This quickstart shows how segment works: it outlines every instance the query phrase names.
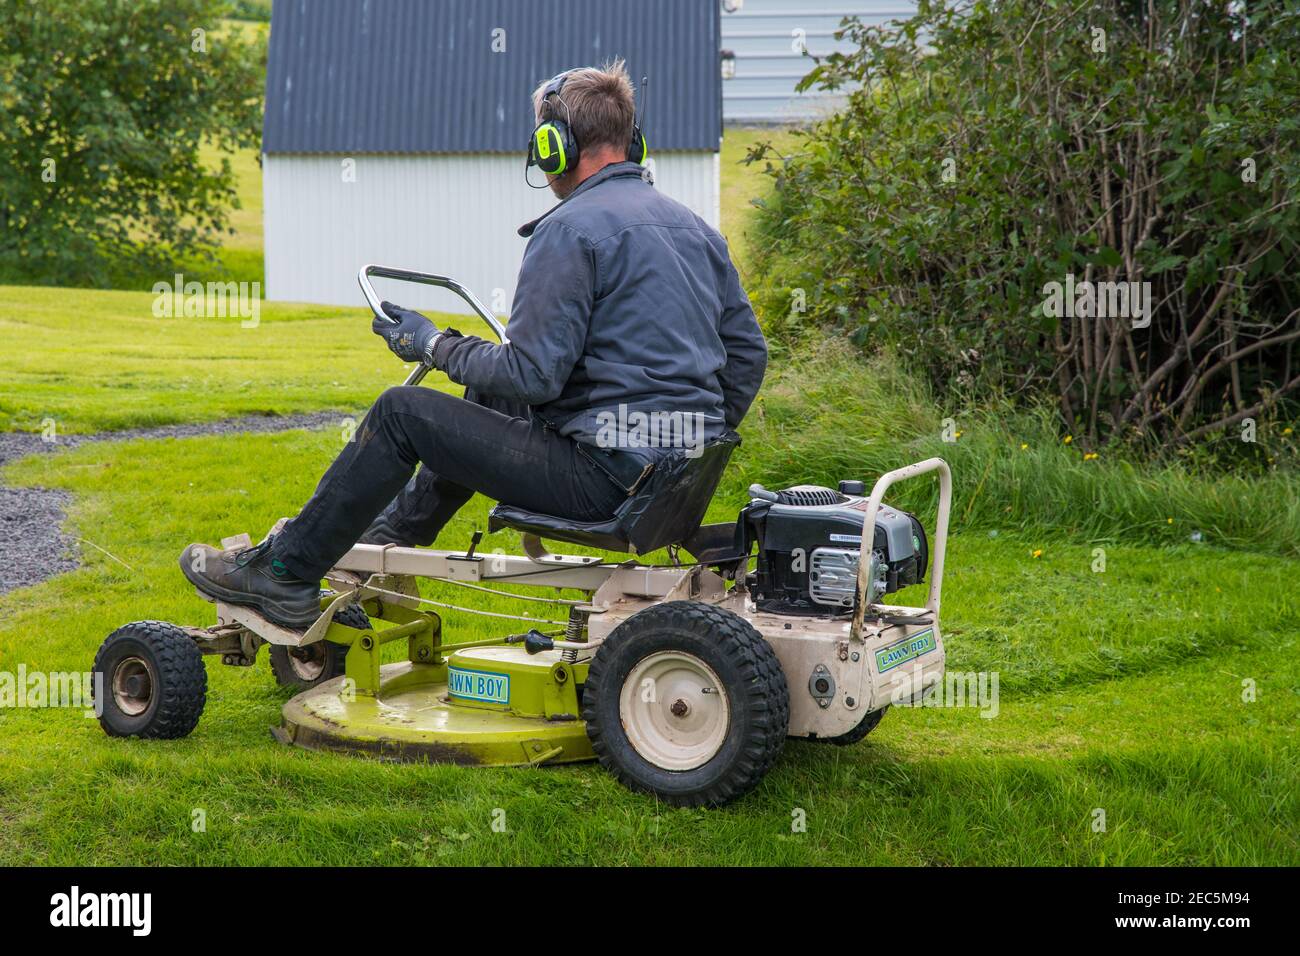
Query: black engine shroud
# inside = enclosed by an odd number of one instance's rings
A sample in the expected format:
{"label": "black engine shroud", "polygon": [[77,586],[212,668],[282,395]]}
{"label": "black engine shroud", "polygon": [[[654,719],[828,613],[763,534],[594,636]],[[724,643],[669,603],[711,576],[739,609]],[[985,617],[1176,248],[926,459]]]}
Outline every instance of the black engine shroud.
{"label": "black engine shroud", "polygon": [[[750,555],[755,542],[759,545],[756,566],[745,582],[760,610],[781,613],[820,614],[852,611],[856,599],[858,565],[862,549],[862,532],[868,500],[860,482],[840,482],[840,491],[804,484],[773,493],[757,485],[751,487],[751,502],[741,512],[734,530],[733,554]],[[928,567],[929,549],[924,529],[916,516],[882,504],[877,514],[870,554],[873,573],[869,601],[923,581]],[[704,564],[716,563],[688,542],[687,546]]]}

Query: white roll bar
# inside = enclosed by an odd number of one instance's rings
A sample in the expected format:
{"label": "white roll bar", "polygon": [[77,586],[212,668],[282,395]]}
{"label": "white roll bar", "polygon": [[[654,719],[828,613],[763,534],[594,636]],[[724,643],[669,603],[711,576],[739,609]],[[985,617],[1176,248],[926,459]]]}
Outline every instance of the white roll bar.
{"label": "white roll bar", "polygon": [[934,534],[930,589],[926,607],[937,622],[940,610],[941,591],[952,495],[952,480],[949,466],[943,459],[935,457],[888,472],[879,478],[872,489],[864,517],[861,548],[858,565],[857,596],[850,634],[851,641],[860,641],[866,610],[872,552],[874,548],[876,517],[886,492],[896,482],[915,477],[934,471],[939,471],[940,497]]}

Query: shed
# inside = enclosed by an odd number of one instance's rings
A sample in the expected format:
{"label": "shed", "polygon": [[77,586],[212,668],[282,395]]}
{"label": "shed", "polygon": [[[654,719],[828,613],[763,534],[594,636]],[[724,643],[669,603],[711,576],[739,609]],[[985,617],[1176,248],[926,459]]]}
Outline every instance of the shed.
{"label": "shed", "polygon": [[[367,262],[450,275],[470,287],[495,312],[508,314],[525,242],[515,229],[555,204],[550,190],[525,185],[525,151],[534,123],[530,99],[534,87],[562,70],[623,57],[636,86],[656,187],[694,210],[716,228],[719,222],[719,151],[722,121],[718,3],[707,0],[342,0],[276,0],[272,13],[262,149],[264,202],[266,295],[269,299],[336,304],[357,304],[356,271]],[[450,292],[406,285],[392,287],[392,298],[409,306],[464,312],[468,308]],[[641,76],[650,77],[648,96],[641,96]],[[540,185],[545,177],[534,167],[529,176]]]}
{"label": "shed", "polygon": [[794,87],[814,67],[813,57],[824,57],[833,52],[850,52],[851,44],[834,36],[844,18],[852,16],[866,24],[879,25],[911,17],[916,11],[916,0],[722,0],[721,43],[728,78],[723,83],[724,118],[729,125],[805,123],[834,110],[842,103],[842,97],[815,88],[799,94]]}

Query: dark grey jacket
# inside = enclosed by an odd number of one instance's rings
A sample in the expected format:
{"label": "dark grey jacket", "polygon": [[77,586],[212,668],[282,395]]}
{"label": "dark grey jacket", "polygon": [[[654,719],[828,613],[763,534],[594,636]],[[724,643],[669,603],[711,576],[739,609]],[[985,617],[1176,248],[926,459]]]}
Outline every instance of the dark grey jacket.
{"label": "dark grey jacket", "polygon": [[684,413],[704,426],[706,441],[739,424],[759,389],[766,366],[766,344],[721,235],[683,205],[663,195],[641,177],[641,166],[627,162],[609,165],[584,181],[566,200],[518,231],[529,239],[520,271],[505,345],[473,337],[443,338],[437,361],[453,380],[487,393],[522,401],[561,433],[586,443],[608,445],[599,432],[624,405],[624,419],[637,423],[636,413]]}

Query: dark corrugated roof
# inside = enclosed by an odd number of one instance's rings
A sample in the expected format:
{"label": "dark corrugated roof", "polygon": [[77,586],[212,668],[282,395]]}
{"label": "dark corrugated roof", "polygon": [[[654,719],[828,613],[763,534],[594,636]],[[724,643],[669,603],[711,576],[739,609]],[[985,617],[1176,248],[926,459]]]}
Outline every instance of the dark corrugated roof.
{"label": "dark corrugated roof", "polygon": [[[721,128],[721,84],[719,62],[719,4],[714,0],[289,0],[275,0],[270,37],[262,150],[268,153],[524,152],[533,123],[530,99],[532,88],[561,70],[623,56],[638,88],[642,74],[650,76],[647,135],[652,149],[717,149]],[[505,52],[493,52],[493,30],[505,29]]]}

